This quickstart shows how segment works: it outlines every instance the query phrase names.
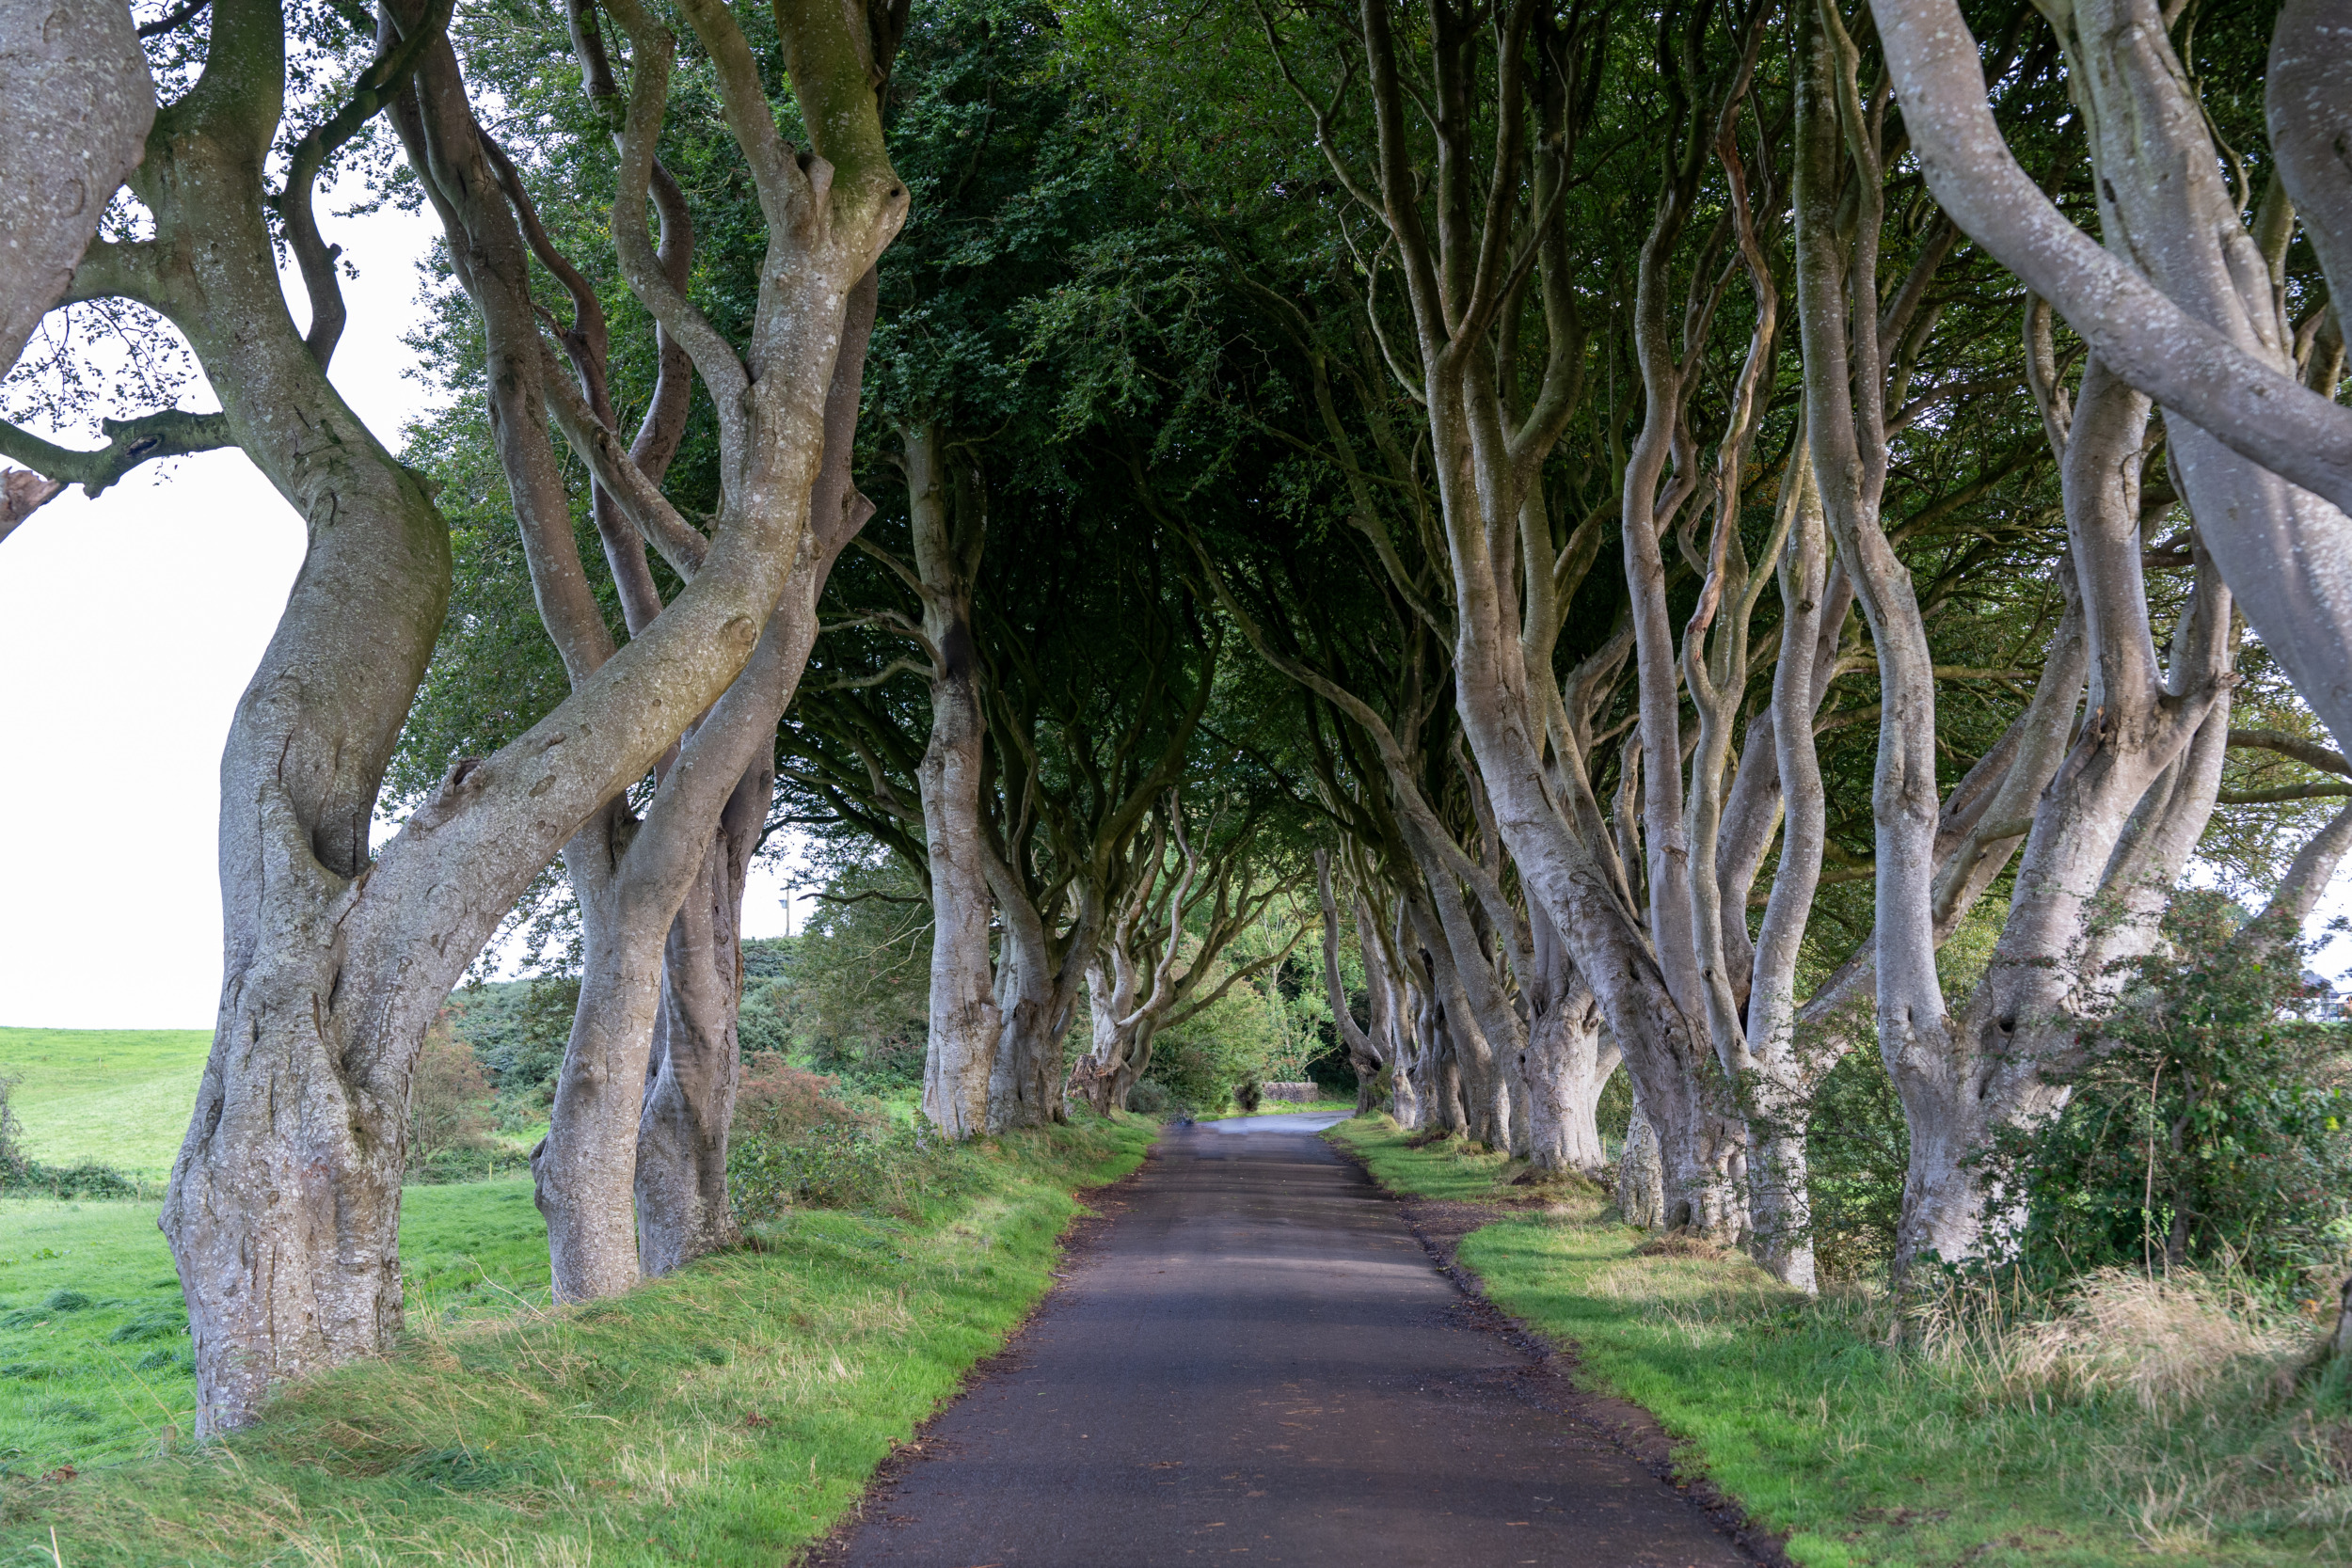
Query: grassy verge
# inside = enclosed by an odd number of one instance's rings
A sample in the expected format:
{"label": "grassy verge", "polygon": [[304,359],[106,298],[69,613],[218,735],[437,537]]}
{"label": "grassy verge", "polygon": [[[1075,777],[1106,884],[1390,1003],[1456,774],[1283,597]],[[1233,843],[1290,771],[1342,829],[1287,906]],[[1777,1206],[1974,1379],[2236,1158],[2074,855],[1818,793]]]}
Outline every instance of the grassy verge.
{"label": "grassy verge", "polygon": [[209,1030],[56,1030],[0,1028],[0,1075],[17,1080],[8,1099],[23,1129],[22,1145],[26,1155],[46,1164],[68,1166],[89,1162],[155,1178],[167,1175],[183,1136],[210,1043]]}
{"label": "grassy verge", "polygon": [[[1502,1307],[1575,1349],[1584,1375],[1653,1411],[1699,1467],[1771,1529],[1789,1532],[1789,1556],[1811,1568],[1950,1565],[2089,1568],[2171,1560],[2254,1568],[2352,1560],[2352,1393],[2340,1366],[2328,1380],[2295,1379],[2305,1347],[2256,1333],[2193,1291],[2117,1291],[2108,1343],[2093,1354],[2032,1354],[2059,1343],[2071,1317],[2026,1323],[1951,1299],[1932,1321],[1899,1317],[1882,1293],[1859,1291],[1806,1302],[1741,1259],[1652,1244],[1614,1220],[1597,1196],[1578,1195],[1505,1217],[1466,1238],[1459,1256]],[[1441,1144],[1416,1150],[1386,1117],[1333,1129],[1392,1190],[1454,1200],[1501,1196],[1497,1183],[1518,1167]],[[2148,1372],[2170,1365],[2169,1384]]]}
{"label": "grassy verge", "polygon": [[[762,1230],[760,1248],[710,1259],[620,1298],[579,1307],[546,1307],[544,1251],[527,1278],[501,1244],[484,1256],[481,1215],[452,1226],[438,1243],[420,1222],[412,1272],[420,1304],[400,1352],[387,1360],[344,1368],[289,1391],[257,1427],[224,1443],[89,1470],[69,1480],[7,1479],[0,1507],[0,1566],[49,1562],[53,1527],[66,1564],[776,1564],[824,1533],[859,1495],[874,1466],[997,1345],[1041,1294],[1077,1189],[1115,1179],[1138,1164],[1156,1127],[1128,1118],[1008,1137],[973,1153],[974,1177],[958,1195],[906,1217],[803,1210]],[[411,1190],[406,1201],[421,1223],[430,1200],[490,1199],[511,1186],[534,1225],[524,1182]]]}

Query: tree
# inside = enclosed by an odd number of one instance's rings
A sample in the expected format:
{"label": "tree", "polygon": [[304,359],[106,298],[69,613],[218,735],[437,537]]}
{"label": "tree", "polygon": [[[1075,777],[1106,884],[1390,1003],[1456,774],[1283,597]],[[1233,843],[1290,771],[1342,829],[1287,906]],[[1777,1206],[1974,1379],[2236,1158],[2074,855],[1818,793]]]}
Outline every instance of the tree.
{"label": "tree", "polygon": [[[324,375],[341,314],[332,268],[311,267],[313,339],[294,331],[278,287],[268,214],[291,208],[299,257],[319,151],[357,131],[439,39],[439,16],[393,13],[349,101],[297,146],[289,190],[274,198],[261,176],[286,100],[287,19],[273,0],[216,0],[196,80],[160,112],[130,189],[153,218],[154,236],[92,245],[68,297],[125,296],[161,313],[185,337],[224,406],[220,416],[158,416],[170,439],[117,430],[112,447],[68,462],[112,467],[232,439],[261,466],[310,527],[310,546],[277,632],[235,717],[223,764],[222,867],[228,962],[219,1028],[163,1219],[186,1287],[198,1355],[201,1432],[243,1424],[279,1380],[383,1346],[400,1323],[396,1234],[408,1082],[423,1034],[457,976],[523,888],[580,823],[634,783],[728,687],[753,652],[797,552],[806,493],[846,295],[898,223],[905,204],[871,126],[870,43],[834,16],[787,16],[803,97],[842,105],[833,161],[803,170],[771,139],[779,224],[798,245],[813,297],[791,316],[806,336],[776,339],[739,418],[780,497],[725,514],[699,570],[657,627],[604,662],[557,708],[492,757],[460,759],[396,836],[371,855],[368,827],[388,760],[430,653],[450,589],[448,533],[423,485],[351,416]],[[771,128],[764,98],[738,105]]]}

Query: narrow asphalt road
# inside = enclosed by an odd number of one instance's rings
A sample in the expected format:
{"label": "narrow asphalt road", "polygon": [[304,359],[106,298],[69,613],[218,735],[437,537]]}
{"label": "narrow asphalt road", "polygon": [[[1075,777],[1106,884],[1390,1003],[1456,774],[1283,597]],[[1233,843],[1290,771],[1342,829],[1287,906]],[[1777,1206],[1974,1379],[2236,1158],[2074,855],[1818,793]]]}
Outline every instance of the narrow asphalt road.
{"label": "narrow asphalt road", "polygon": [[1578,1568],[1710,1568],[1753,1562],[1698,1510],[1599,1434],[1524,1395],[1534,1364],[1439,1273],[1389,1199],[1313,1134],[1337,1117],[1283,1116],[1171,1131],[1009,1356],[926,1430],[921,1454],[866,1501],[863,1525],[822,1560],[865,1568],[1124,1568],[1216,1561],[1311,1565],[1574,1565]]}

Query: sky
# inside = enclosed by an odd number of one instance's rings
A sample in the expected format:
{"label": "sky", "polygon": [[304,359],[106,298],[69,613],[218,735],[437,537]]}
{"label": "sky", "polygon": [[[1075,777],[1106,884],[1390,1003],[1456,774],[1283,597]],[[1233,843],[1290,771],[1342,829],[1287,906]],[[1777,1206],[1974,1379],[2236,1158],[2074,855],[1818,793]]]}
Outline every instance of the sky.
{"label": "sky", "polygon": [[[226,450],[143,468],[93,501],[69,489],[0,544],[0,1027],[211,1029],[221,972],[221,927],[215,852],[218,761],[234,706],[269,639],[302,556],[299,518],[240,451]],[[379,437],[397,447],[402,427],[427,404],[424,387],[403,374],[414,358],[399,339],[412,317],[435,226],[428,219],[388,207],[366,217],[323,220],[361,270],[344,288],[351,319],[329,372],[340,391]],[[755,865],[744,912],[747,935],[784,935],[787,925],[783,871]],[[320,202],[323,214],[342,209],[358,193],[335,191]],[[183,395],[183,407],[217,407],[200,385]],[[309,315],[298,282],[288,278],[297,321]]]}

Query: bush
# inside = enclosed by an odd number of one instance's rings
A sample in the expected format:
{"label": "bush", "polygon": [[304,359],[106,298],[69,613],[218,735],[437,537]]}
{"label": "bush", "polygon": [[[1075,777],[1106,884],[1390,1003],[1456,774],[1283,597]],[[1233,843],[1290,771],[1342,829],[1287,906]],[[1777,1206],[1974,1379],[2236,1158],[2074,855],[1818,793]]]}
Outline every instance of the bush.
{"label": "bush", "polygon": [[1236,1086],[1232,1097],[1235,1103],[1244,1114],[1254,1114],[1259,1110],[1263,1099],[1263,1087],[1258,1081],[1253,1079],[1245,1081]]}
{"label": "bush", "polygon": [[451,994],[444,1018],[455,1037],[469,1045],[502,1100],[515,1106],[521,1119],[536,1120],[551,1101],[555,1079],[568,1041],[580,989],[577,976],[545,975],[530,979],[467,986]]}
{"label": "bush", "polygon": [[412,1169],[423,1169],[439,1155],[485,1155],[491,1149],[488,1113],[494,1091],[471,1047],[454,1037],[446,1014],[428,1032],[411,1080],[409,1161]]}
{"label": "bush", "polygon": [[0,1188],[21,1196],[36,1194],[60,1199],[87,1198],[138,1198],[150,1196],[156,1186],[111,1166],[88,1162],[66,1168],[25,1159],[0,1177]]}
{"label": "bush", "polygon": [[1156,1115],[1167,1111],[1172,1103],[1172,1098],[1163,1085],[1147,1078],[1139,1081],[1131,1087],[1127,1109],[1140,1115]]}
{"label": "bush", "polygon": [[916,1218],[926,1201],[961,1190],[970,1183],[969,1153],[926,1128],[901,1126],[873,1102],[860,1103],[841,1095],[837,1080],[794,1068],[771,1053],[745,1063],[730,1140],[729,1188],[737,1213],[747,1223],[775,1218],[793,1207],[869,1210],[904,1218]]}
{"label": "bush", "polygon": [[1900,1219],[1909,1152],[1908,1126],[1896,1088],[1875,1048],[1851,1049],[1824,1078],[1814,1099],[1807,1142],[1808,1185],[1817,1268],[1825,1280],[1857,1280],[1882,1274],[1894,1256],[1897,1228]]}
{"label": "bush", "polygon": [[2318,1274],[2332,1287],[2352,1237],[2352,1091],[2344,1081],[2344,1028],[2296,1017],[2304,988],[2298,933],[2247,930],[2221,895],[2192,889],[2178,895],[2165,919],[2170,949],[2137,964],[2135,987],[2104,1029],[2099,1054],[2074,1081],[2068,1105],[2045,1125],[2003,1138],[1991,1162],[1994,1177],[2021,1182],[2030,1196],[2021,1253],[2030,1274],[2059,1277],[2106,1267],[2222,1267],[2300,1296]]}

